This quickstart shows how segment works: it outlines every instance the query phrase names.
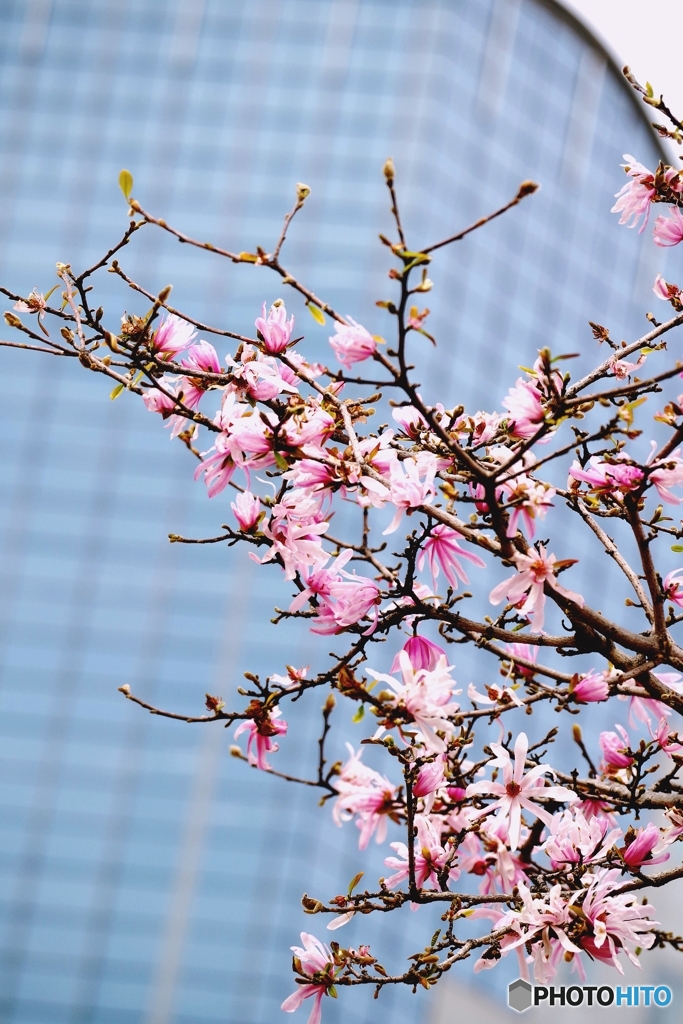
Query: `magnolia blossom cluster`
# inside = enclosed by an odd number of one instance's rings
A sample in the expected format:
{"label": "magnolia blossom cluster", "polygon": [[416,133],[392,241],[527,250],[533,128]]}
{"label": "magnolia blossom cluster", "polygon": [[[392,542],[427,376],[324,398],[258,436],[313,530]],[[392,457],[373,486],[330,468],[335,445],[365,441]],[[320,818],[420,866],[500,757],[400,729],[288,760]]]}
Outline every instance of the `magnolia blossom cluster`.
{"label": "magnolia blossom cluster", "polygon": [[[245,544],[262,577],[276,571],[285,589],[273,621],[297,620],[312,632],[310,664],[261,677],[247,672],[246,706],[228,710],[222,698],[206,695],[207,714],[187,721],[219,721],[234,728],[233,754],[255,769],[316,789],[334,825],[357,837],[359,850],[383,846],[385,875],[362,891],[359,872],[346,891],[325,902],[305,895],[302,907],[336,933],[352,920],[410,905],[418,922],[437,911],[443,925],[400,976],[388,972],[365,944],[354,950],[304,932],[292,958],[297,987],[281,1006],[288,1013],[310,1000],[310,1024],[319,1024],[324,1000],[348,985],[431,987],[461,959],[474,958],[477,972],[506,962],[523,976],[550,982],[564,963],[584,978],[588,962],[639,966],[640,950],[683,942],[665,932],[639,891],[683,877],[675,845],[683,840],[683,733],[675,716],[683,711],[683,651],[676,631],[683,620],[683,521],[675,518],[683,501],[683,393],[678,326],[683,325],[683,291],[658,274],[653,290],[675,313],[662,325],[649,313],[647,333],[631,344],[613,342],[608,328],[591,323],[601,356],[595,369],[574,380],[563,355],[544,349],[487,411],[426,399],[412,375],[421,347],[437,341],[427,330],[429,309],[413,304],[434,286],[426,272],[436,250],[469,231],[417,251],[407,247],[398,210],[392,160],[384,168],[398,240],[381,237],[395,262],[388,277],[399,294],[376,305],[395,321],[394,342],[330,306],[283,268],[281,250],[289,223],[311,190],[297,185],[297,203],[273,252],[221,253],[233,262],[267,266],[300,295],[319,325],[331,318],[330,366],[306,357],[283,299],[254,310],[252,337],[214,328],[219,344],[167,304],[167,288],[143,317],[126,314],[116,335],[90,307],[90,278],[145,224],[171,231],[191,247],[210,248],[147,213],[126,191],[132,225],[106,259],[78,277],[66,263],[57,265],[62,304],[36,291],[16,297],[5,322],[115,382],[112,398],[133,391],[197,459],[195,479],[222,510],[223,534],[201,543]],[[654,241],[663,248],[683,242],[683,172],[661,164],[654,172],[626,156],[626,181],[613,208],[624,225],[645,227],[653,203],[666,210],[654,220]],[[286,751],[294,746],[291,715],[318,690],[326,692],[313,770],[302,778],[290,774]],[[608,563],[620,579],[606,599],[595,583]],[[332,728],[350,717],[358,739],[341,747]],[[476,226],[516,206],[538,186],[524,181],[512,201]],[[462,922],[483,922],[476,946],[460,937]],[[156,714],[186,717],[151,706],[122,685],[123,694]],[[665,407],[655,411],[646,401],[668,387]],[[476,671],[459,654],[465,644],[477,654]],[[581,759],[567,771],[568,749]],[[587,540],[577,543],[570,516]],[[114,260],[108,268],[131,284]],[[58,320],[60,342],[47,328]]]}
{"label": "magnolia blossom cluster", "polygon": [[[532,636],[545,634],[548,596],[562,609],[583,609],[587,599],[559,580],[577,559],[559,557],[534,535],[557,501],[558,487],[538,476],[531,440],[548,443],[556,430],[547,413],[565,385],[543,354],[501,401],[502,412],[453,415],[441,405],[428,417],[411,403],[393,408],[394,425],[340,447],[340,433],[348,440],[348,421],[343,420],[343,379],[323,385],[324,367],[307,361],[293,346],[294,320],[280,299],[254,321],[258,340],[222,357],[178,316],[166,315],[149,346],[168,369],[143,396],[147,407],[167,420],[173,436],[197,436],[198,428],[186,415],[214,399],[213,435],[196,473],[212,499],[232,485],[235,534],[251,543],[251,557],[261,565],[277,564],[294,590],[287,614],[307,616],[312,632],[372,637],[392,610],[436,607],[488,566],[464,525],[458,529],[437,515],[438,499],[457,470],[457,462],[441,451],[440,431],[481,452],[499,476],[491,490],[471,479],[466,494],[477,517],[491,517],[493,501],[503,519],[503,536],[516,542],[507,558],[508,574],[487,593],[491,608],[504,606]],[[536,682],[537,645],[507,643],[504,682],[468,683],[465,704],[445,648],[416,631],[395,654],[389,673],[366,666],[367,693],[376,692],[374,745],[399,744],[415,766],[401,779],[375,770],[352,745],[331,776],[333,823],[356,823],[360,851],[406,828],[409,802],[413,840],[391,840],[383,885],[388,892],[406,887],[420,893],[457,891],[467,877],[482,896],[518,892],[517,909],[486,903],[472,911],[504,936],[476,961],[475,971],[490,969],[514,950],[522,976],[550,981],[563,961],[570,960],[583,979],[586,959],[609,963],[622,973],[624,957],[638,965],[637,951],[655,943],[654,911],[620,890],[624,877],[669,860],[671,847],[683,834],[683,822],[618,825],[608,804],[581,798],[572,787],[558,783],[554,767],[531,756],[526,731],[504,743],[502,711],[525,707],[524,686]],[[677,449],[641,462],[621,447],[613,454],[594,455],[570,465],[566,494],[596,507],[624,509],[629,499],[651,491],[668,506],[683,502],[683,462]],[[421,514],[411,591],[399,589],[396,575],[376,572],[356,547],[329,538],[338,499],[384,515],[384,537],[396,533],[405,515]],[[577,709],[618,696],[628,703],[628,723],[645,733],[641,745],[670,759],[683,752],[666,703],[648,696],[618,694],[619,673],[610,664],[573,675],[564,698]],[[282,1006],[289,1012],[311,997],[310,1024],[320,1021],[322,997],[333,994],[350,961],[305,932],[302,947],[293,947],[299,986]],[[246,735],[248,763],[266,772],[288,727],[279,707],[254,699],[234,737]],[[621,723],[599,735],[599,777],[628,786],[634,777],[638,746]],[[374,357],[379,340],[349,317],[330,339],[331,349],[345,370]],[[462,716],[468,708],[487,713],[499,728],[499,740],[487,743],[488,758],[475,762],[474,735],[462,736]],[[622,213],[644,212],[649,178],[634,165],[617,206]],[[662,579],[663,597],[683,608],[683,567]],[[284,693],[305,683],[306,670],[289,670],[288,676],[271,676]],[[341,929],[358,911],[342,898],[329,929]],[[679,673],[659,671],[655,676],[673,692],[682,692]],[[608,371],[624,380],[637,366],[612,359]],[[539,892],[538,868],[556,881]],[[526,449],[507,474],[511,453],[521,443]]]}
{"label": "magnolia blossom cluster", "polygon": [[[158,389],[143,394],[148,408],[168,419],[174,437],[188,426],[177,404],[196,410],[207,391],[220,392],[220,407],[213,420],[219,430],[195,474],[204,478],[210,498],[222,493],[239,469],[245,482],[232,507],[239,530],[268,545],[259,562],[279,561],[288,581],[300,577],[304,585],[292,600],[290,613],[311,606],[314,633],[338,633],[363,621],[370,632],[376,627],[379,607],[393,599],[391,581],[373,579],[345,569],[355,554],[350,547],[336,555],[324,546],[335,496],[356,502],[361,508],[391,509],[393,514],[383,534],[396,532],[404,515],[431,505],[437,495],[439,476],[449,473],[450,461],[428,450],[412,451],[401,440],[414,440],[416,429],[432,439],[421,414],[409,405],[393,411],[402,433],[389,430],[359,440],[356,451],[329,443],[340,426],[337,399],[344,385],[332,385],[304,395],[301,387],[316,381],[323,371],[289,347],[294,321],[280,299],[255,322],[262,347],[242,344],[236,357],[226,357],[223,371],[215,348],[206,341],[197,341],[188,324],[172,314],[166,317],[156,333],[151,347],[165,359],[178,359],[188,375],[162,376]],[[683,498],[672,489],[683,483],[683,462],[678,451],[640,466],[621,452],[611,460],[592,457],[586,469],[576,461],[570,471],[570,485],[578,494],[583,483],[591,495],[619,500],[639,489],[653,488],[662,500],[677,505]],[[547,588],[581,607],[585,598],[560,584],[557,575],[576,560],[558,559],[541,544],[513,555],[515,574],[491,589],[490,603],[496,605],[506,598],[528,621],[533,632],[543,631]],[[510,449],[499,442],[530,438],[544,421],[544,402],[559,385],[556,370],[544,378],[540,357],[527,380],[521,378],[502,403],[509,415],[495,417],[481,432],[474,421],[469,428],[480,444],[492,440],[486,454],[493,464],[503,465]],[[419,550],[417,570],[430,569],[430,581],[418,585],[421,598],[436,592],[440,573],[451,588],[470,583],[462,559],[481,569],[486,564],[456,529],[434,521]],[[519,531],[532,542],[536,525],[552,506],[556,488],[533,475],[534,457],[526,452],[523,472],[515,472],[496,489],[496,498],[507,512],[506,534],[514,538]],[[289,486],[280,500],[253,492],[254,473],[276,468]],[[230,383],[218,386],[190,377],[192,368],[230,377]],[[481,483],[471,488],[477,510],[484,515],[489,511]],[[348,332],[342,323],[330,341],[335,353]],[[449,417],[441,407],[434,420],[437,430]],[[363,356],[354,348],[356,358],[368,358],[375,349],[369,347]],[[352,331],[362,330],[351,320]]]}
{"label": "magnolia blossom cluster", "polygon": [[[670,848],[683,834],[683,819],[673,818],[674,824],[630,826],[625,833],[606,804],[582,799],[571,789],[555,783],[553,767],[546,763],[529,763],[529,737],[521,731],[510,750],[499,742],[490,743],[491,756],[477,774],[490,776],[463,786],[461,780],[475,765],[464,755],[456,756],[446,740],[455,733],[453,718],[461,706],[450,699],[459,694],[443,649],[418,634],[410,638],[395,658],[391,676],[368,669],[370,677],[387,685],[401,716],[391,723],[420,755],[421,766],[411,782],[415,801],[413,865],[415,884],[422,891],[450,889],[469,875],[482,895],[511,892],[516,886],[523,908],[505,911],[496,905],[475,910],[474,917],[490,919],[497,929],[507,928],[496,958],[485,953],[475,962],[475,971],[490,969],[514,949],[522,976],[544,983],[553,979],[561,962],[570,960],[584,982],[587,960],[598,960],[623,973],[622,957],[639,967],[638,950],[650,948],[655,940],[653,907],[640,905],[635,895],[619,893],[627,872],[641,872],[670,859]],[[365,850],[373,834],[378,844],[386,841],[388,823],[400,824],[405,812],[400,786],[362,762],[362,753],[347,744],[349,756],[333,782],[337,795],[331,815],[338,826],[353,819],[360,831],[359,848]],[[635,758],[627,731],[619,725],[599,736],[603,777],[628,783]],[[580,704],[608,698],[610,673],[591,671],[575,681],[571,693]],[[394,854],[384,860],[390,872],[383,883],[392,890],[408,883],[411,851],[404,841],[390,842]],[[502,705],[507,701],[520,704],[514,689],[493,684],[485,698],[470,684],[468,695],[474,702]],[[630,698],[638,723],[649,722],[648,709],[660,715],[662,728],[671,711],[659,702]],[[534,882],[542,865],[558,879],[544,897],[534,896]],[[336,931],[354,917],[354,909],[339,913],[327,927]],[[650,728],[653,745],[667,754],[668,729],[660,737]],[[663,672],[668,686],[678,687],[680,675]],[[510,659],[530,653],[519,645],[510,646]],[[386,720],[375,733],[375,739],[387,730]],[[290,1010],[292,996],[282,1007]]]}

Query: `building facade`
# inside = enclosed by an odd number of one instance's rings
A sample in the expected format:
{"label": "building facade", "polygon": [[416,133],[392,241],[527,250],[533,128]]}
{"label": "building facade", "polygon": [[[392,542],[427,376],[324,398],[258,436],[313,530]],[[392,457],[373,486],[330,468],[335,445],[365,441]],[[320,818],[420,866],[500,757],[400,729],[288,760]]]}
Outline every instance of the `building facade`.
{"label": "building facade", "polygon": [[[311,197],[291,232],[286,258],[314,288],[378,334],[387,329],[374,302],[387,296],[386,260],[376,234],[391,227],[381,167],[393,155],[408,238],[421,245],[458,229],[513,196],[521,179],[533,178],[543,189],[519,209],[449,250],[434,264],[431,326],[440,348],[426,353],[425,394],[472,408],[497,408],[520,363],[530,363],[539,347],[594,352],[588,319],[609,324],[614,336],[637,337],[661,254],[609,215],[623,151],[656,165],[660,152],[645,118],[605,53],[555,4],[533,0],[8,0],[0,6],[0,282],[22,294],[52,287],[55,260],[82,266],[100,256],[125,227],[125,205],[115,183],[121,166],[131,168],[139,200],[168,221],[237,251],[272,245],[299,180],[311,185]],[[232,698],[245,670],[269,673],[320,658],[328,648],[300,630],[266,626],[280,584],[239,552],[167,544],[168,533],[211,536],[230,513],[225,496],[209,503],[188,455],[130,395],[111,403],[106,386],[77,367],[3,349],[0,353],[2,432],[0,487],[0,797],[0,1019],[11,1024],[271,1024],[291,986],[289,947],[312,922],[298,908],[304,888],[323,897],[343,890],[362,863],[353,826],[338,831],[311,794],[260,776],[229,757],[226,730],[154,719],[121,698],[116,688],[126,682],[145,699],[182,712],[199,713],[205,691]],[[248,332],[263,302],[277,299],[281,286],[254,268],[232,267],[146,230],[121,258],[123,269],[155,291],[172,281],[177,305],[204,320]],[[423,923],[421,913],[349,925],[348,942],[372,941],[398,967]],[[360,1024],[378,1019],[368,992],[345,993],[324,1008],[328,1024]],[[423,997],[386,991],[378,1009],[396,1024],[428,1019]],[[320,710],[314,697],[282,759],[306,772],[306,739],[314,738]],[[103,293],[111,319],[140,305],[107,277]],[[324,355],[327,334],[286,294],[300,326]],[[381,874],[382,850],[376,850],[367,876]]]}

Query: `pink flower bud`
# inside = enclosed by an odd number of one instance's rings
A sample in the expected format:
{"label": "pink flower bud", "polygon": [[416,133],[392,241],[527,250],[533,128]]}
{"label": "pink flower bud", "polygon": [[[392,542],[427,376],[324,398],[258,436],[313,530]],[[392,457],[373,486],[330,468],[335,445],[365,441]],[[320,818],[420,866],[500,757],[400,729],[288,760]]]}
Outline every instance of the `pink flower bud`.
{"label": "pink flower bud", "polygon": [[263,340],[265,351],[271,354],[277,354],[283,352],[288,346],[294,323],[293,315],[287,322],[285,303],[279,298],[271,307],[266,319],[266,307],[264,302],[262,310],[262,317],[256,318],[255,325]]}
{"label": "pink flower bud", "polygon": [[634,758],[625,752],[629,749],[629,738],[625,729],[617,724],[618,733],[605,731],[600,733],[599,739],[606,765],[608,769],[620,769],[630,767],[634,762]]}
{"label": "pink flower bud", "polygon": [[668,216],[658,216],[656,219],[653,234],[653,239],[655,244],[661,247],[670,247],[679,244],[683,238],[683,215],[678,207],[673,207],[668,212]]}
{"label": "pink flower bud", "polygon": [[[660,842],[660,831],[654,824],[650,823],[646,827],[636,830],[630,829],[625,838],[626,844],[621,853],[625,864],[631,868],[638,868],[647,863],[652,864],[661,863],[669,858],[669,854],[654,850]],[[653,851],[658,855],[653,856]]]}
{"label": "pink flower bud", "polygon": [[231,504],[235,517],[242,531],[247,532],[252,531],[258,522],[261,512],[259,499],[250,492],[246,491],[237,496],[236,501]]}
{"label": "pink flower bud", "polygon": [[668,283],[659,273],[653,286],[653,293],[659,298],[666,301],[678,300],[680,303],[681,295],[681,289],[675,284]]}
{"label": "pink flower bud", "polygon": [[190,371],[194,370],[217,373],[221,372],[220,362],[216,350],[212,344],[202,340],[191,345],[186,354],[186,358],[182,360],[182,365]]}
{"label": "pink flower bud", "polygon": [[570,693],[578,702],[585,703],[603,701],[607,699],[609,695],[609,687],[604,672],[597,673],[592,670],[575,683],[571,683],[569,689]]}
{"label": "pink flower bud", "polygon": [[426,429],[427,425],[421,413],[411,405],[392,409],[392,418],[400,425],[406,435],[413,439],[417,439],[420,431]]}
{"label": "pink flower bud", "polygon": [[683,607],[683,580],[680,578],[683,573],[683,569],[679,568],[667,574],[663,582],[663,592],[666,599],[676,604],[680,607]]}
{"label": "pink flower bud", "polygon": [[424,797],[442,787],[445,779],[445,766],[442,758],[438,758],[437,760],[431,763],[423,765],[418,772],[417,778],[413,786],[413,795],[417,797]]}
{"label": "pink flower bud", "polygon": [[377,343],[374,337],[362,326],[348,316],[348,324],[335,323],[336,334],[328,339],[339,362],[349,370],[354,363],[363,361],[373,355],[376,349]]}
{"label": "pink flower bud", "polygon": [[[441,657],[445,657],[445,652],[440,646],[421,636],[412,636],[405,644],[403,649],[407,654],[412,666],[416,672],[422,669],[432,672],[436,667]],[[394,673],[400,669],[399,653],[394,658],[390,671]]]}
{"label": "pink flower bud", "polygon": [[156,353],[162,358],[170,359],[174,357],[181,351],[188,349],[192,344],[196,332],[191,324],[174,314],[168,314],[157,329],[150,347]]}

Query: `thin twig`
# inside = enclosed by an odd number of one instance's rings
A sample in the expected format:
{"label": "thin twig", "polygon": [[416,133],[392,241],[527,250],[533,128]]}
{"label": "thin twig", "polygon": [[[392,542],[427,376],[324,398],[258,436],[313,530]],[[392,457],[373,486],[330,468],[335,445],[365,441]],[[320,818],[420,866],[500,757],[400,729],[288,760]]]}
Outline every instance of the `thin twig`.
{"label": "thin twig", "polygon": [[525,196],[530,195],[537,190],[538,186],[534,183],[527,182],[522,184],[515,197],[503,206],[491,214],[481,218],[465,229],[441,241],[420,249],[420,253],[427,254],[454,242],[461,240],[469,234],[485,225],[503,214],[518,204]]}

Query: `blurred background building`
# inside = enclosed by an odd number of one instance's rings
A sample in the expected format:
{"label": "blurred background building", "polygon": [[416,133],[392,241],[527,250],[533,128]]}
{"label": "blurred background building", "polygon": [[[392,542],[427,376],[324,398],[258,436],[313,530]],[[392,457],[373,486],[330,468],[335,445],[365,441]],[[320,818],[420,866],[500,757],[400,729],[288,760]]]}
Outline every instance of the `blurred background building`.
{"label": "blurred background building", "polygon": [[[335,305],[379,333],[387,329],[374,300],[388,296],[387,263],[376,233],[391,230],[381,164],[393,155],[408,237],[418,246],[454,231],[513,196],[521,179],[536,179],[543,189],[511,214],[449,250],[432,266],[431,328],[440,344],[429,354],[425,392],[473,408],[497,408],[521,361],[529,365],[539,347],[595,353],[588,319],[608,324],[614,337],[636,337],[642,327],[662,253],[609,215],[623,151],[656,165],[660,151],[645,117],[607,56],[583,28],[548,0],[7,0],[0,5],[0,281],[21,294],[51,288],[56,259],[80,267],[97,259],[125,228],[126,208],[115,181],[122,166],[134,172],[136,194],[146,207],[197,236],[240,251],[273,245],[298,180],[309,183],[313,194],[291,232],[286,261]],[[273,603],[286,598],[274,570],[255,566],[240,552],[168,545],[167,535],[212,536],[231,515],[226,495],[209,503],[187,452],[130,395],[109,402],[109,387],[75,366],[0,349],[2,438],[0,484],[0,873],[0,1019],[11,1024],[272,1024],[291,985],[289,946],[321,919],[304,918],[298,902],[304,889],[324,897],[342,890],[361,866],[355,828],[335,829],[314,793],[260,776],[229,757],[226,730],[154,719],[116,693],[122,683],[165,708],[200,714],[206,690],[232,701],[244,670],[268,673],[319,660],[330,646],[297,629],[267,627]],[[146,230],[121,257],[121,266],[153,291],[172,281],[176,305],[206,321],[249,332],[262,302],[276,299],[282,287],[258,269],[232,266]],[[482,981],[463,971],[459,987],[442,985],[436,1002],[388,990],[377,1005],[369,992],[347,992],[324,1007],[328,1023],[451,1021],[465,1013],[501,1015],[503,989],[517,971],[511,959]],[[345,942],[371,941],[396,968],[429,928],[425,912],[348,925]],[[282,744],[282,765],[312,771],[306,740],[316,737],[320,700],[311,697],[298,734]],[[106,275],[101,290],[112,328],[124,309],[142,309]],[[323,355],[328,334],[286,293],[301,328]],[[350,740],[363,735],[342,706],[337,713]],[[374,852],[367,877],[380,875],[383,851]],[[607,585],[603,574],[593,581],[597,604]],[[469,985],[487,985],[490,1004]]]}

